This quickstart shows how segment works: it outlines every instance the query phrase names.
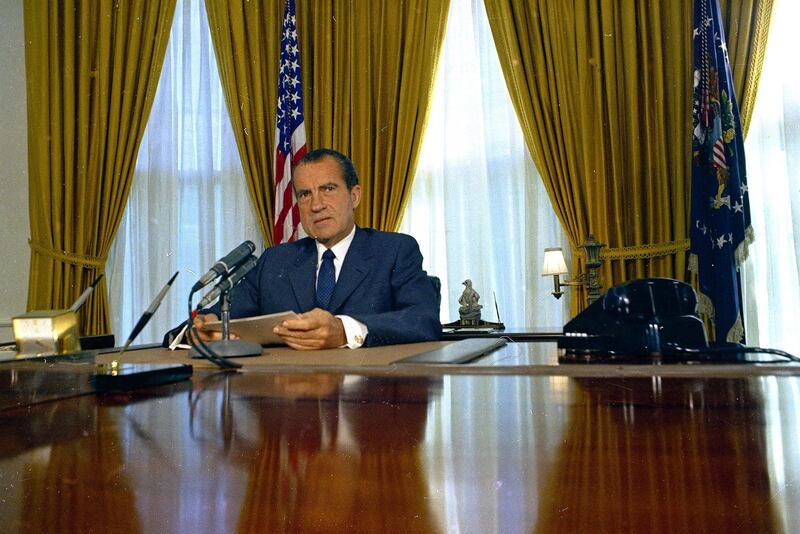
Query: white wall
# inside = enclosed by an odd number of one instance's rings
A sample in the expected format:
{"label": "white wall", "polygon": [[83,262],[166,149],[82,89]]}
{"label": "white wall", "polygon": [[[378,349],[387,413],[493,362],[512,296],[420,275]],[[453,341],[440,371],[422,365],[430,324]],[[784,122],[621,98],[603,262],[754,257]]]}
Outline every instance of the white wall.
{"label": "white wall", "polygon": [[0,0],[0,267],[2,274],[0,278],[0,342],[13,339],[11,328],[1,326],[9,322],[11,317],[25,311],[27,297],[28,273],[30,252],[27,242],[29,235],[27,154],[27,120],[24,51],[23,0]]}

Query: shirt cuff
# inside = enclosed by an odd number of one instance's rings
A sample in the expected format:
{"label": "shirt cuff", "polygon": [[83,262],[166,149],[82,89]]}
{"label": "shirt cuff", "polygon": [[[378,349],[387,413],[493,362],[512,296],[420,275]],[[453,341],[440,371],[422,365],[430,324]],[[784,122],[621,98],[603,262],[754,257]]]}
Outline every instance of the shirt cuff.
{"label": "shirt cuff", "polygon": [[344,328],[347,342],[343,347],[347,347],[353,349],[360,348],[363,344],[368,333],[368,328],[362,323],[346,315],[337,315],[336,317],[341,320]]}
{"label": "shirt cuff", "polygon": [[186,333],[188,327],[188,323],[183,326],[183,327],[175,336],[171,341],[168,346],[168,350],[174,350],[178,348],[184,348],[189,347],[187,338]]}

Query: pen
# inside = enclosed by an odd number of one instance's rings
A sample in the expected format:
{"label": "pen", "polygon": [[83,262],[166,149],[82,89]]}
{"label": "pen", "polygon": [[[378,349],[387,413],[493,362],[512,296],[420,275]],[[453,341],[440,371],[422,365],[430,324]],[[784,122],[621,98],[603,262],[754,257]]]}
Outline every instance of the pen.
{"label": "pen", "polygon": [[145,311],[134,327],[130,335],[122,348],[118,354],[118,357],[122,355],[136,337],[146,325],[157,309],[179,273],[177,270],[156,296],[150,305]]}
{"label": "pen", "polygon": [[102,278],[104,274],[99,274],[95,279],[90,286],[86,288],[76,300],[70,307],[69,310],[77,312],[85,302],[93,291],[96,286]]}

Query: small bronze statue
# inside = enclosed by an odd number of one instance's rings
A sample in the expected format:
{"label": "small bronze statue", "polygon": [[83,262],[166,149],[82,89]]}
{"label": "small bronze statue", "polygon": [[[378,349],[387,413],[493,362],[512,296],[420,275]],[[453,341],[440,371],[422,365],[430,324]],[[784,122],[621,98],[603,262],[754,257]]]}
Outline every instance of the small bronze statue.
{"label": "small bronze statue", "polygon": [[478,304],[480,296],[472,286],[472,281],[468,279],[463,282],[465,288],[459,299],[460,308],[459,306],[460,324],[467,326],[477,326],[481,324],[481,313],[482,305]]}
{"label": "small bronze statue", "polygon": [[505,330],[504,324],[499,321],[499,311],[495,298],[495,307],[498,317],[498,322],[492,322],[481,320],[481,310],[483,306],[479,304],[480,295],[473,287],[471,278],[461,283],[465,286],[462,295],[458,298],[459,306],[459,313],[460,319],[450,323],[446,323],[442,325],[446,333],[450,328],[452,332],[483,330],[490,331]]}

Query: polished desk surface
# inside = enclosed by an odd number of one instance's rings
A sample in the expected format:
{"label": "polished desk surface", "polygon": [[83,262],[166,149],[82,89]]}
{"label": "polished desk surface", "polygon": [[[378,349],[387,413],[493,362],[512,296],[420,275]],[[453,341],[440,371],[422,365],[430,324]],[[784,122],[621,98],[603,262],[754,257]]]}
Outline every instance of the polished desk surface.
{"label": "polished desk surface", "polygon": [[[725,367],[706,366],[686,376],[660,376],[632,376],[598,366],[597,376],[576,376],[575,366],[562,366],[563,372],[537,373],[555,363],[512,374],[492,373],[489,365],[416,376],[401,370],[320,372],[252,366],[237,374],[198,368],[191,381],[117,394],[84,395],[0,410],[0,524],[4,532],[566,532],[800,532],[800,414],[800,380],[791,373],[731,376]],[[556,349],[539,344],[516,344],[486,358],[499,362],[551,359]],[[0,383],[7,396],[14,384]]]}

